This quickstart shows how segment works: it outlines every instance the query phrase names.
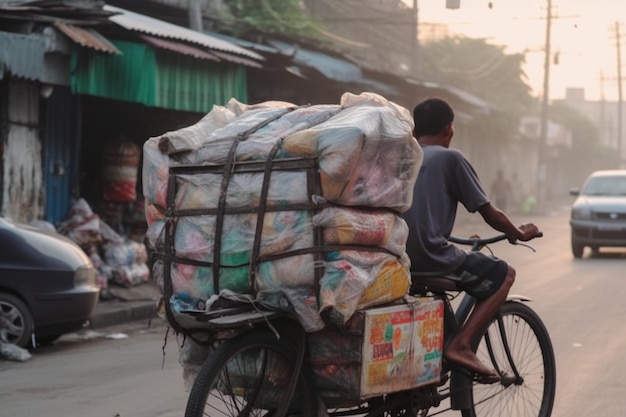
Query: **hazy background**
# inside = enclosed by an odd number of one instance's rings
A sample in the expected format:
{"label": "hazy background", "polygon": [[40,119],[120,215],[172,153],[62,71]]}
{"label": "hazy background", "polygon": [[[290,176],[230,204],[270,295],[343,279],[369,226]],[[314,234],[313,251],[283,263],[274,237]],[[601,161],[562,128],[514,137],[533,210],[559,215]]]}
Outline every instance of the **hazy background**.
{"label": "hazy background", "polygon": [[[617,77],[617,48],[616,23],[626,15],[626,2],[617,0],[552,0],[553,13],[551,42],[550,97],[554,99],[563,98],[567,87],[584,87],[587,100],[618,100]],[[546,35],[547,0],[462,0],[460,9],[446,9],[444,0],[420,0],[418,4],[418,19],[421,24],[438,23],[447,25],[450,32],[471,37],[487,38],[492,43],[507,46],[507,53],[526,52],[526,64],[524,68],[535,95],[542,95],[544,67],[544,50]],[[621,41],[626,41],[623,37],[626,27],[620,27]],[[557,66],[553,61],[556,52],[559,56]],[[413,0],[404,0],[410,7]]]}

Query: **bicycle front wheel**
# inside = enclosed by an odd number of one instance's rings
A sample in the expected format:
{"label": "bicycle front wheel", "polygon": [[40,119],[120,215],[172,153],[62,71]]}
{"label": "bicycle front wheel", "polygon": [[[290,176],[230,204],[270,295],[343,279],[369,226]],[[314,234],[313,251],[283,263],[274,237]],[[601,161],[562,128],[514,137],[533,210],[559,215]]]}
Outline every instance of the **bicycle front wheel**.
{"label": "bicycle front wheel", "polygon": [[[276,412],[285,400],[287,391],[290,386],[296,360],[297,350],[295,346],[283,338],[279,339],[271,332],[263,330],[249,332],[234,339],[228,340],[218,346],[208,357],[200,370],[192,387],[186,409],[185,417],[221,416],[249,417],[272,415]],[[314,413],[316,404],[309,374],[302,368],[292,400],[287,409],[287,415],[296,413],[300,416],[311,417]]]}
{"label": "bicycle front wheel", "polygon": [[471,394],[473,407],[462,411],[462,417],[480,417],[499,416],[550,417],[554,403],[556,384],[556,365],[552,344],[546,328],[539,316],[528,306],[519,302],[508,302],[501,308],[499,316],[490,323],[474,347],[478,357],[484,364],[490,364],[503,375],[501,384],[485,385],[474,383]]}

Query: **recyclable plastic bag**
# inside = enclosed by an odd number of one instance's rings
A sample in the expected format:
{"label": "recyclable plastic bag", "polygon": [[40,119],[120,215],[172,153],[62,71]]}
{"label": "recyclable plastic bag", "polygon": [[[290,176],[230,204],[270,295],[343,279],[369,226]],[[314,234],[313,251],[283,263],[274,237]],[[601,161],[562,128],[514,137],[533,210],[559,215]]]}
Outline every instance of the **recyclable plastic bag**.
{"label": "recyclable plastic bag", "polygon": [[[365,93],[360,95],[344,94],[339,105],[298,106],[284,102],[268,102],[250,105],[231,100],[224,106],[217,106],[195,125],[148,140],[144,146],[143,182],[148,226],[147,241],[156,259],[151,269],[160,288],[173,290],[166,301],[175,315],[186,309],[204,309],[211,298],[226,291],[237,293],[270,307],[294,311],[307,331],[319,330],[325,325],[321,314],[335,315],[341,323],[358,308],[402,296],[408,287],[408,265],[404,245],[408,228],[397,215],[412,204],[412,191],[422,158],[421,149],[412,136],[413,122],[409,111],[375,94]],[[317,293],[316,272],[323,277],[322,293]],[[364,250],[335,250],[343,245],[357,245]]]}
{"label": "recyclable plastic bag", "polygon": [[85,200],[81,198],[74,203],[69,213],[68,219],[63,222],[59,225],[58,232],[68,237],[79,245],[84,246],[91,244],[99,244],[102,240],[100,228],[100,220],[98,215],[93,213],[92,209]]}
{"label": "recyclable plastic bag", "polygon": [[325,244],[346,244],[369,245],[384,248],[398,256],[403,256],[406,249],[406,241],[408,237],[408,227],[403,219],[391,211],[369,210],[335,206],[323,209],[313,217],[313,225],[322,228]]}
{"label": "recyclable plastic bag", "polygon": [[398,299],[406,294],[410,286],[410,277],[408,256],[399,259],[394,256],[384,252],[362,251],[340,251],[328,253],[324,274],[320,281],[320,309],[331,323],[339,327],[343,326],[357,309],[362,309],[373,305],[382,304]]}

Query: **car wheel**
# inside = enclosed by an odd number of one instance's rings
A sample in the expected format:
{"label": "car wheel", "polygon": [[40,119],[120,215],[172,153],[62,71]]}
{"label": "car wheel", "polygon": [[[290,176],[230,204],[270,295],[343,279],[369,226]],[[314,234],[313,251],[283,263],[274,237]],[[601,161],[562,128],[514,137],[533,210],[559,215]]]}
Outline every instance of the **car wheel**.
{"label": "car wheel", "polygon": [[28,348],[31,344],[31,336],[33,328],[33,320],[30,311],[24,302],[18,298],[10,294],[4,293],[0,293],[0,329],[5,330],[8,343],[14,344],[23,348]]}
{"label": "car wheel", "polygon": [[572,249],[572,253],[574,257],[575,258],[581,258],[583,254],[584,248],[584,246],[574,241],[572,241],[571,245]]}

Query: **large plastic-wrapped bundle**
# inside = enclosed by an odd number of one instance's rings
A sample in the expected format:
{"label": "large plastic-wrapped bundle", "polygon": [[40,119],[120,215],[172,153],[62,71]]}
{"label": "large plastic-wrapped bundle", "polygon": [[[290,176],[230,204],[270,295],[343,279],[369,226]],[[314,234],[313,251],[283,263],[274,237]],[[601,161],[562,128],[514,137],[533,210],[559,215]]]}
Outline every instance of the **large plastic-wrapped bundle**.
{"label": "large plastic-wrapped bundle", "polygon": [[413,122],[407,110],[375,94],[365,93],[358,96],[345,93],[339,105],[296,106],[286,102],[269,102],[247,106],[233,99],[225,106],[217,106],[195,125],[149,139],[144,146],[143,182],[148,226],[147,238],[156,261],[152,271],[161,286],[170,322],[184,330],[189,323],[181,313],[187,310],[209,309],[218,295],[257,301],[271,307],[294,311],[306,331],[317,331],[330,322],[340,325],[349,319],[356,309],[397,299],[406,293],[410,282],[408,257],[404,254],[408,228],[397,214],[409,208],[422,154],[421,150],[412,136]]}

